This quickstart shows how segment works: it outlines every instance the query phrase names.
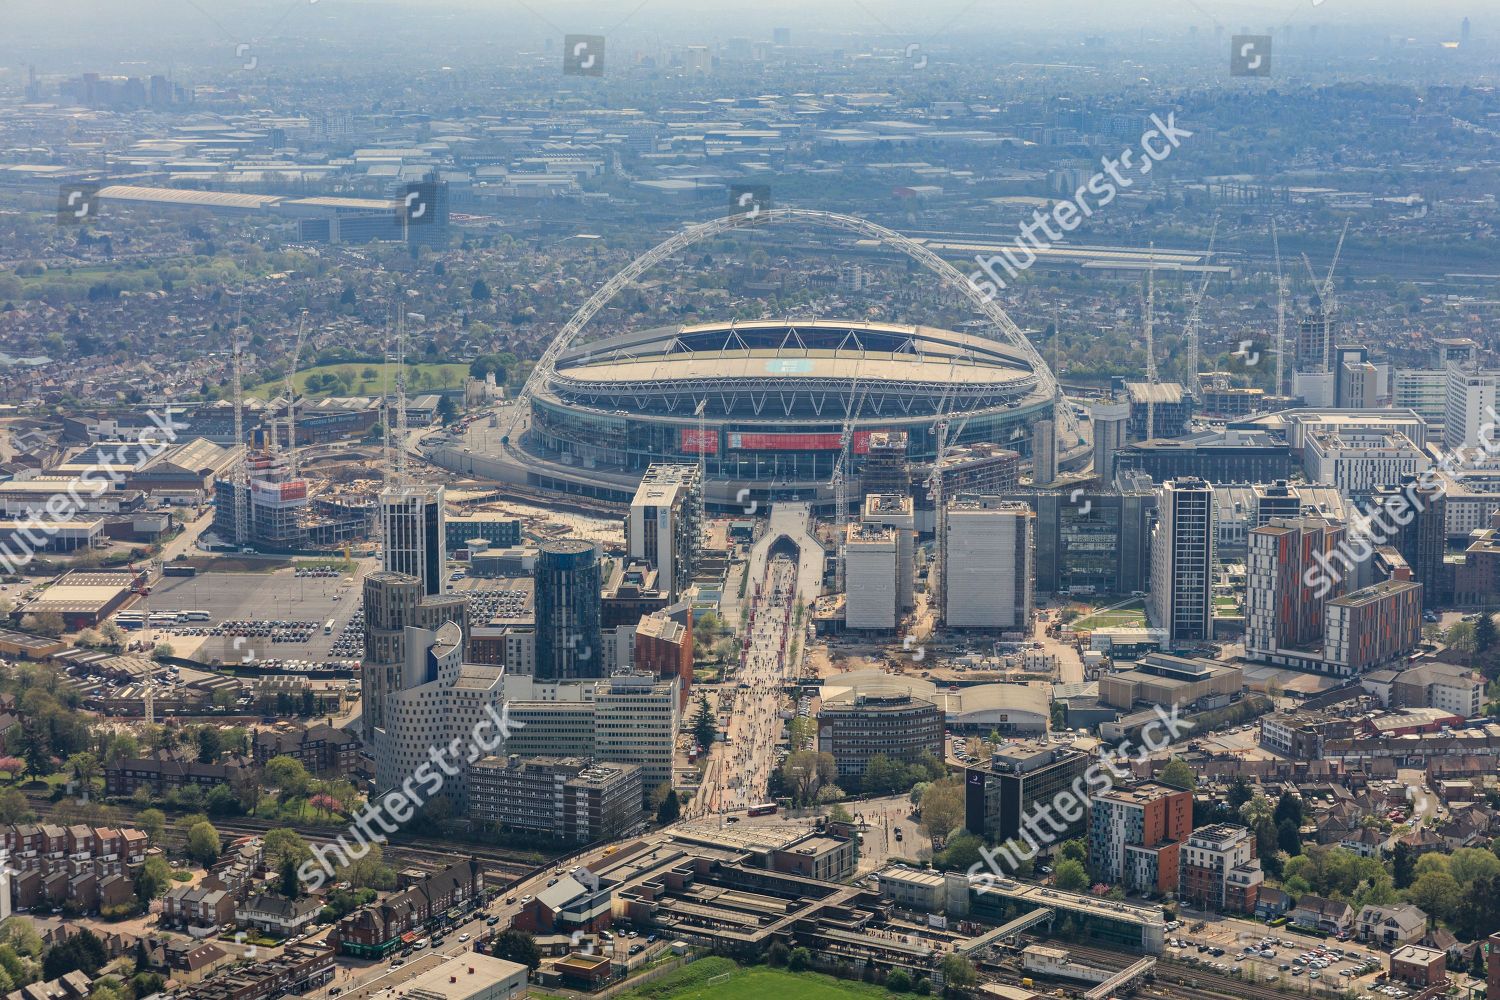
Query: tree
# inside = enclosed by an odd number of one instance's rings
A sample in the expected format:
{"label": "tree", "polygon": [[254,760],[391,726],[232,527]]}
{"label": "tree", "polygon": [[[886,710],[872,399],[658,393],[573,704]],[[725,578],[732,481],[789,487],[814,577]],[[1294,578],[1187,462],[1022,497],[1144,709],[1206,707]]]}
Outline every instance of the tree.
{"label": "tree", "polygon": [[42,978],[47,982],[79,969],[91,977],[103,966],[108,956],[103,942],[89,929],[83,928],[63,942],[50,948],[43,957]]}
{"label": "tree", "polygon": [[166,817],[162,810],[155,808],[146,808],[136,814],[136,824],[147,835],[150,846],[159,846],[166,826]]}
{"label": "tree", "polygon": [[282,755],[270,759],[264,769],[264,781],[267,786],[277,790],[281,803],[306,794],[312,779],[302,762],[290,757]]}
{"label": "tree", "polygon": [[278,866],[288,858],[300,862],[312,858],[312,851],[306,840],[297,832],[288,828],[275,828],[266,833],[263,840],[266,855]]}
{"label": "tree", "polygon": [[1086,841],[1081,836],[1064,842],[1059,849],[1059,858],[1063,860],[1074,860],[1082,864],[1087,862],[1087,850]]}
{"label": "tree", "polygon": [[175,657],[175,649],[170,643],[164,642],[156,644],[152,651],[152,659],[159,661]]}
{"label": "tree", "polygon": [[97,757],[91,752],[81,752],[70,755],[67,761],[67,767],[73,774],[79,786],[80,798],[87,801],[92,791],[94,779],[98,777],[101,771],[100,763]]}
{"label": "tree", "polygon": [[458,410],[452,396],[443,395],[439,397],[437,409],[437,417],[443,425],[451,424],[458,416]]}
{"label": "tree", "polygon": [[158,854],[151,854],[138,873],[135,885],[136,894],[143,911],[149,907],[150,901],[164,895],[172,884],[172,870],[163,857]]}
{"label": "tree", "polygon": [[525,965],[530,969],[535,970],[540,967],[542,955],[533,935],[524,931],[511,929],[502,932],[496,937],[491,954],[495,957]]}
{"label": "tree", "polygon": [[1290,820],[1285,820],[1277,827],[1277,842],[1280,849],[1290,855],[1295,856],[1301,853],[1302,843],[1298,827]]}
{"label": "tree", "polygon": [[885,985],[890,991],[898,993],[904,993],[910,991],[912,984],[910,976],[903,970],[898,968],[891,972],[887,977]]}
{"label": "tree", "polygon": [[717,735],[717,724],[706,694],[701,691],[696,706],[696,713],[690,725],[691,731],[696,744],[707,750],[713,743]]}
{"label": "tree", "polygon": [[778,940],[773,942],[766,951],[766,962],[773,967],[780,967],[785,966],[790,954],[790,950],[786,944]]}
{"label": "tree", "polygon": [[18,789],[14,787],[7,787],[0,790],[0,823],[11,824],[29,821],[34,815],[29,803],[29,799]]}
{"label": "tree", "polygon": [[60,636],[65,630],[65,623],[61,615],[55,612],[44,612],[39,614],[29,614],[22,617],[21,625],[24,630],[49,636]]}
{"label": "tree", "polygon": [[656,813],[657,823],[666,825],[676,821],[680,814],[680,803],[677,793],[673,788],[662,801]]}
{"label": "tree", "polygon": [[788,957],[787,968],[794,973],[806,970],[812,964],[812,954],[806,947],[799,947],[792,950]]}
{"label": "tree", "polygon": [[1274,819],[1278,826],[1290,821],[1299,830],[1304,820],[1303,804],[1300,797],[1289,791],[1283,791],[1277,802],[1273,815]]}
{"label": "tree", "polygon": [[188,832],[186,847],[187,854],[205,865],[210,864],[219,857],[222,847],[219,832],[206,820],[202,820],[194,825]]}
{"label": "tree", "polygon": [[217,761],[222,751],[222,735],[218,727],[211,725],[204,725],[199,727],[197,734],[198,762],[204,764],[211,764]]}
{"label": "tree", "polygon": [[1197,777],[1191,766],[1177,757],[1173,757],[1158,775],[1158,779],[1164,783],[1191,791],[1196,789]]}
{"label": "tree", "polygon": [[1480,615],[1474,626],[1474,646],[1477,654],[1484,656],[1494,651],[1497,643],[1497,633],[1493,615],[1486,612]]}
{"label": "tree", "polygon": [[932,783],[924,794],[921,806],[921,823],[934,848],[956,828],[961,826],[964,815],[964,791],[961,779],[956,776]]}
{"label": "tree", "polygon": [[[1392,858],[1393,883],[1396,889],[1407,890],[1415,880],[1415,863],[1410,846],[1405,841],[1398,841],[1393,851]],[[1495,842],[1500,844],[1500,839]]]}
{"label": "tree", "polygon": [[977,973],[971,961],[963,955],[955,954],[947,954],[939,965],[945,980],[945,989],[951,992],[967,990],[975,985],[978,980]]}
{"label": "tree", "polygon": [[295,858],[287,857],[283,862],[280,874],[280,893],[288,899],[297,900],[302,894],[302,888],[298,873],[298,862]]}
{"label": "tree", "polygon": [[492,295],[489,285],[481,278],[476,278],[471,287],[471,299],[474,301],[491,301]]}
{"label": "tree", "polygon": [[1083,864],[1075,860],[1070,859],[1059,862],[1056,866],[1054,876],[1057,887],[1065,891],[1078,892],[1088,889],[1089,881],[1087,872]]}
{"label": "tree", "polygon": [[790,753],[782,765],[780,772],[782,785],[796,802],[803,804],[816,803],[825,787],[834,783],[837,777],[837,766],[831,754],[808,750]]}

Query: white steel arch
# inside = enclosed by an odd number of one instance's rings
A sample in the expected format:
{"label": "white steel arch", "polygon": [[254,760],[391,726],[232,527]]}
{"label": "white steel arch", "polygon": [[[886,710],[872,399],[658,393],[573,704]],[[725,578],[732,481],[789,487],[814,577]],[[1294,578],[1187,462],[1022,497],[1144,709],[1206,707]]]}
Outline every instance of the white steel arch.
{"label": "white steel arch", "polygon": [[1071,407],[1063,401],[1055,374],[1008,314],[953,265],[923,245],[894,230],[857,217],[831,212],[797,208],[773,208],[726,216],[686,228],[640,256],[618,272],[586,300],[551,343],[528,376],[522,390],[513,403],[513,414],[504,436],[513,437],[528,408],[533,393],[553,372],[556,361],[598,311],[646,270],[694,244],[748,224],[786,220],[799,220],[828,228],[852,232],[898,250],[956,288],[993,323],[1001,341],[1016,347],[1033,367],[1045,392],[1056,401],[1057,417],[1074,445],[1084,440]]}

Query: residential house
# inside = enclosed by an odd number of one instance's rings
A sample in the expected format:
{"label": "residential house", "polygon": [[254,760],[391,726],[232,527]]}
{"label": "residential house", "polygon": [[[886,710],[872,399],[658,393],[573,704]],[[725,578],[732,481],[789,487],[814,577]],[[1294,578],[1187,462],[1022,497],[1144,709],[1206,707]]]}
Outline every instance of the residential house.
{"label": "residential house", "polygon": [[1326,899],[1307,892],[1299,897],[1296,904],[1289,914],[1290,922],[1295,925],[1336,935],[1348,935],[1354,926],[1354,913],[1348,903]]}
{"label": "residential house", "polygon": [[483,871],[481,863],[472,858],[456,862],[442,871],[411,880],[404,889],[346,916],[328,936],[327,941],[348,955],[380,958],[419,937],[422,929],[454,907],[463,908],[478,896],[483,886]]}
{"label": "residential house", "polygon": [[235,901],[229,892],[209,884],[213,880],[205,880],[197,885],[182,885],[169,890],[163,901],[161,915],[164,922],[192,930],[216,929],[233,922],[235,915]]}
{"label": "residential house", "polygon": [[1286,892],[1278,888],[1262,886],[1256,903],[1255,914],[1256,918],[1263,921],[1273,920],[1288,912],[1292,906],[1291,898]]}
{"label": "residential house", "polygon": [[295,936],[313,922],[323,905],[321,900],[308,895],[294,900],[278,894],[258,894],[236,907],[235,916],[239,923],[248,924],[264,932],[285,938]]}
{"label": "residential house", "polygon": [[1387,906],[1367,905],[1361,908],[1356,919],[1356,935],[1360,940],[1376,944],[1386,948],[1418,941],[1426,931],[1428,919],[1427,914],[1417,907],[1409,904],[1399,904]]}

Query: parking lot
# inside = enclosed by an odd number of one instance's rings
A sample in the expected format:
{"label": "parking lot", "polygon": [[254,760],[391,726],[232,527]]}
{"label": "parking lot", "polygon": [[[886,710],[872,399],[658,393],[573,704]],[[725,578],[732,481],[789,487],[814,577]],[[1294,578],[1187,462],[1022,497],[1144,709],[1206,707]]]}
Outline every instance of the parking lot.
{"label": "parking lot", "polygon": [[[151,613],[196,610],[208,611],[208,620],[156,631],[181,653],[206,661],[281,660],[300,659],[318,662],[359,657],[359,651],[350,652],[347,641],[340,645],[339,638],[361,608],[360,588],[349,574],[316,575],[287,568],[265,573],[245,573],[202,571],[191,577],[162,577],[155,583],[148,602]],[[370,561],[360,563],[359,576],[368,571]],[[332,634],[324,634],[327,621],[334,621]],[[138,602],[130,610],[143,611],[146,606]]]}
{"label": "parking lot", "polygon": [[1302,934],[1289,927],[1272,928],[1250,921],[1222,918],[1204,922],[1202,927],[1189,915],[1178,928],[1168,930],[1166,957],[1200,964],[1219,972],[1230,973],[1239,971],[1257,983],[1289,986],[1297,990],[1322,990],[1336,994],[1348,990],[1400,1000],[1413,992],[1400,985],[1379,983],[1374,979],[1388,967],[1387,955],[1362,944]]}

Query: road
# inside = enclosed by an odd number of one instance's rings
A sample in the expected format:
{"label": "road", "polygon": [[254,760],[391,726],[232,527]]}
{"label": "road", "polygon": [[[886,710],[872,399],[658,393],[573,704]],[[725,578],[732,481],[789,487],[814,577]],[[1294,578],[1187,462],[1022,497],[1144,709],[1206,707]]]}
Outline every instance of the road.
{"label": "road", "polygon": [[728,727],[714,747],[698,793],[685,814],[690,818],[707,814],[742,810],[765,800],[781,729],[782,688],[796,668],[790,664],[793,645],[800,645],[796,617],[798,565],[786,557],[771,558],[761,581],[752,581],[745,617],[744,638],[736,688],[726,688]]}

